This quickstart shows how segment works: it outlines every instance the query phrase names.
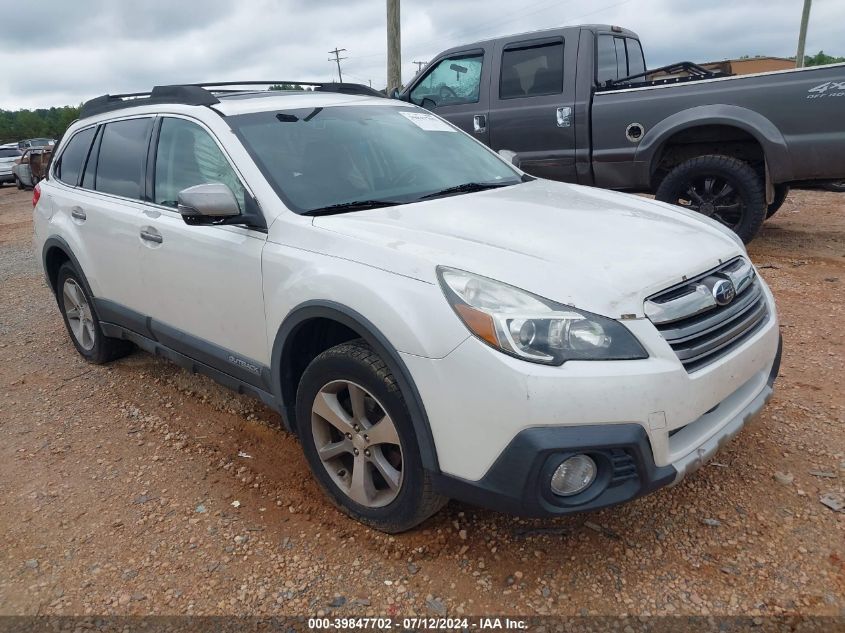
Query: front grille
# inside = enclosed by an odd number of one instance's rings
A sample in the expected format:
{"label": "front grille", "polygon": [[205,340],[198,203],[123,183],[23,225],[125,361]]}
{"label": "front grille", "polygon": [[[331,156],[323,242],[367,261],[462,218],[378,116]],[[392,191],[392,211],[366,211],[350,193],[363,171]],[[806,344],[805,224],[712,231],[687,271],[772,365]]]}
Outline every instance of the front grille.
{"label": "front grille", "polygon": [[[747,340],[765,324],[768,318],[768,307],[762,287],[749,263],[741,257],[715,269],[659,293],[646,301],[646,313],[675,352],[686,370],[691,373],[717,360]],[[714,288],[724,290],[724,280],[730,281],[737,295],[723,305],[719,305],[714,296]]]}

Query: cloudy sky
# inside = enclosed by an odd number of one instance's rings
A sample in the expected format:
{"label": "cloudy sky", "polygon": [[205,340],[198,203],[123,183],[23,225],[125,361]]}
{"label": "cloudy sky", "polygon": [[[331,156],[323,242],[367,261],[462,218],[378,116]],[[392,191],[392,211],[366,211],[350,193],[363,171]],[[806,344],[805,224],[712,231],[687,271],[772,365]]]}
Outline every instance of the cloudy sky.
{"label": "cloudy sky", "polygon": [[[342,66],[345,79],[384,87],[386,72],[385,0],[185,0],[0,0],[0,109],[75,104],[98,94],[147,90],[157,84],[238,79],[327,81],[337,77],[327,52],[336,47],[347,49]],[[445,48],[498,35],[579,23],[609,23],[630,27],[642,37],[649,67],[686,59],[699,62],[756,54],[786,56],[795,55],[802,0],[445,0],[402,0],[403,79],[411,79],[417,66],[411,62],[429,59]],[[845,0],[814,0],[806,51],[845,55]]]}

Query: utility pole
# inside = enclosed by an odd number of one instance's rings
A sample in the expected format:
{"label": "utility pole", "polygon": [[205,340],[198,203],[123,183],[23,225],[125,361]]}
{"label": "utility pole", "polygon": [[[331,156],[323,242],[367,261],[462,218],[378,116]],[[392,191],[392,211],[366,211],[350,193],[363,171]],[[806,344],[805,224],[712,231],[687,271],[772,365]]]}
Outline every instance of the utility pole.
{"label": "utility pole", "polygon": [[386,0],[387,4],[387,93],[388,97],[397,89],[401,87],[402,80],[401,75],[401,46],[400,23],[400,0]]}
{"label": "utility pole", "polygon": [[804,0],[799,36],[798,47],[796,57],[796,67],[803,68],[805,64],[805,45],[812,0]]}
{"label": "utility pole", "polygon": [[343,83],[341,71],[340,61],[348,58],[340,58],[339,55],[340,52],[345,52],[347,49],[340,49],[336,48],[332,51],[329,51],[329,54],[333,54],[335,58],[329,58],[328,61],[332,62],[336,62],[338,71],[339,83]]}
{"label": "utility pole", "polygon": [[417,76],[427,64],[429,62],[421,61],[413,61],[412,63],[416,65],[417,65],[417,74],[416,72]]}

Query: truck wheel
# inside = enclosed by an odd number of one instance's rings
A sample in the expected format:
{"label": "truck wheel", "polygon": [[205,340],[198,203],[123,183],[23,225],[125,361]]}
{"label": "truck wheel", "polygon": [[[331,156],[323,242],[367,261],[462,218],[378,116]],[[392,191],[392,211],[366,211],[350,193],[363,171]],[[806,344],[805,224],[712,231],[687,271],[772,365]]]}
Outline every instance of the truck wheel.
{"label": "truck wheel", "polygon": [[80,355],[93,364],[103,364],[126,355],[132,350],[132,344],[125,340],[106,337],[102,331],[98,317],[94,309],[92,300],[87,291],[81,275],[71,263],[67,262],[59,268],[56,289],[56,298],[70,337]]}
{"label": "truck wheel", "polygon": [[24,188],[24,186],[20,180],[16,175],[15,177],[15,181],[16,185],[19,190],[23,190]]}
{"label": "truck wheel", "polygon": [[656,192],[656,199],[690,209],[706,215],[730,228],[746,243],[750,242],[758,232],[766,216],[767,208],[763,181],[747,163],[730,157],[718,155],[706,155],[689,160],[673,168],[660,184]]}
{"label": "truck wheel", "polygon": [[362,340],[358,339],[329,349],[315,358],[306,369],[298,387],[296,407],[297,428],[303,449],[314,477],[335,505],[355,519],[384,532],[396,533],[411,529],[441,509],[448,500],[434,493],[430,474],[423,469],[410,416],[397,382],[381,358]]}
{"label": "truck wheel", "polygon": [[837,182],[832,182],[825,185],[825,189],[835,192],[845,192],[845,181],[839,181]]}
{"label": "truck wheel", "polygon": [[772,203],[768,205],[766,216],[766,219],[771,218],[781,207],[785,201],[790,191],[790,187],[787,185],[776,185],[774,198]]}

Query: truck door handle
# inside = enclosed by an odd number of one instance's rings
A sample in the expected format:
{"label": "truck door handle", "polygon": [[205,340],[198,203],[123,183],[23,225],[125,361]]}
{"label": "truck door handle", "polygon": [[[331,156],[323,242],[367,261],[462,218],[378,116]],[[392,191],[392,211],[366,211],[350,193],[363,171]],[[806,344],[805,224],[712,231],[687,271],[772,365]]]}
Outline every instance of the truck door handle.
{"label": "truck door handle", "polygon": [[85,221],[87,217],[86,214],[82,208],[78,206],[74,206],[71,210],[71,214],[72,218],[81,221]]}
{"label": "truck door handle", "polygon": [[483,115],[475,115],[473,118],[473,126],[474,132],[478,134],[486,132],[487,126],[487,121],[486,116],[482,114]]}
{"label": "truck door handle", "polygon": [[140,236],[142,240],[159,244],[163,243],[163,239],[162,235],[157,232],[152,231],[147,229],[142,229],[140,232]]}
{"label": "truck door handle", "polygon": [[556,122],[558,127],[571,127],[572,121],[572,107],[558,107],[556,110]]}

